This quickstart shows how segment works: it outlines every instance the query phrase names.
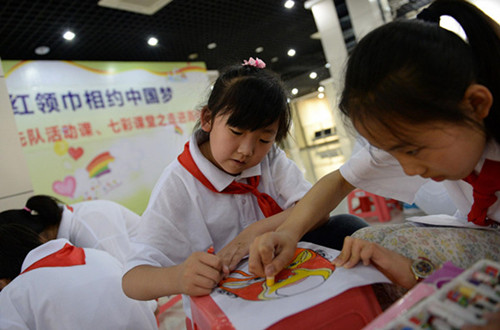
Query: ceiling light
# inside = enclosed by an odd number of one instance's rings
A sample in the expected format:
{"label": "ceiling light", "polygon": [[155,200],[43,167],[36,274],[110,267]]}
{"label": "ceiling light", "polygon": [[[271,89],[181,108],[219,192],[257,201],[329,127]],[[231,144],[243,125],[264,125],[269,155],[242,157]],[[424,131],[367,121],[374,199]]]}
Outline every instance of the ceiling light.
{"label": "ceiling light", "polygon": [[295,2],[291,0],[287,0],[284,5],[286,7],[284,8],[291,9],[293,7],[294,7]]}
{"label": "ceiling light", "polygon": [[71,31],[67,30],[69,31],[67,31],[63,34],[63,38],[69,41],[73,40],[74,39],[76,35]]}
{"label": "ceiling light", "polygon": [[299,92],[297,88],[293,88],[291,91],[292,94],[295,95],[299,93],[297,92]]}
{"label": "ceiling light", "polygon": [[193,53],[189,55],[188,54],[188,59],[193,60],[197,58],[198,58],[199,54],[198,56],[198,53]]}
{"label": "ceiling light", "polygon": [[317,97],[320,99],[323,99],[325,96],[325,94],[323,93],[319,93]]}
{"label": "ceiling light", "polygon": [[325,68],[330,68],[331,67],[330,63],[326,63],[325,66]]}
{"label": "ceiling light", "polygon": [[35,48],[34,52],[38,55],[45,55],[49,53],[50,52],[50,48],[46,46],[40,46],[36,48]]}
{"label": "ceiling light", "polygon": [[317,77],[317,73],[315,72],[311,72],[309,75],[310,79],[316,79]]}
{"label": "ceiling light", "polygon": [[324,92],[325,89],[324,86],[319,86],[317,90],[319,91],[317,92]]}
{"label": "ceiling light", "polygon": [[272,64],[273,63],[278,62],[279,58],[278,57],[274,57],[272,58],[271,59]]}
{"label": "ceiling light", "polygon": [[291,57],[295,55],[296,53],[297,52],[293,49],[289,49],[287,53],[287,55]]}
{"label": "ceiling light", "polygon": [[207,45],[208,50],[209,49],[215,49],[217,46],[218,45],[214,42]]}
{"label": "ceiling light", "polygon": [[265,49],[262,47],[257,47],[255,50],[256,53],[260,53]]}
{"label": "ceiling light", "polygon": [[150,37],[148,40],[148,44],[151,46],[156,46],[158,43],[158,39],[154,37]]}

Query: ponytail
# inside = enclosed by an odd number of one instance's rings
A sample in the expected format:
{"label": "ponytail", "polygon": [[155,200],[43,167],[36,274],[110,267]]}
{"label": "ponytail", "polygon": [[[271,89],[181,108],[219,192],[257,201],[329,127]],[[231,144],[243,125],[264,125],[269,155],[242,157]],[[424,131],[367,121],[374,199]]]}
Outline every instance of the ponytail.
{"label": "ponytail", "polygon": [[41,244],[40,238],[37,233],[25,226],[15,223],[11,223],[0,226],[0,278],[12,280],[20,274],[23,262],[27,254]]}
{"label": "ponytail", "polygon": [[58,205],[63,203],[54,197],[43,195],[37,195],[28,199],[24,208],[17,210],[8,210],[0,213],[0,224],[17,223],[27,227],[39,234],[43,231],[52,226],[57,226],[60,224],[62,217],[62,208]]}
{"label": "ponytail", "polygon": [[464,0],[436,0],[418,16],[420,18],[431,21],[437,17],[445,15],[453,17],[461,26],[467,37],[467,42],[470,46],[476,59],[478,73],[476,78],[478,83],[487,87],[493,95],[494,101],[489,114],[484,120],[487,133],[500,143],[500,130],[497,129],[500,125],[500,25],[475,6]]}

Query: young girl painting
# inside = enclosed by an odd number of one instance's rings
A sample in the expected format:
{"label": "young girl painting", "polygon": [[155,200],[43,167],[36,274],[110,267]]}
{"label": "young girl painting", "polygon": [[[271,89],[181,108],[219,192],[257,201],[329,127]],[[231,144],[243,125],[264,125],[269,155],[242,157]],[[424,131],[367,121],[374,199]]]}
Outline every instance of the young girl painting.
{"label": "young girl painting", "polygon": [[[362,39],[349,58],[340,106],[341,111],[347,116],[359,134],[372,145],[359,151],[337,171],[329,174],[319,181],[294,208],[286,221],[273,232],[258,237],[251,246],[249,266],[255,274],[273,276],[288,263],[302,234],[317,223],[323,214],[332,209],[355,187],[411,203],[420,187],[430,180],[442,182],[459,211],[454,219],[458,225],[492,229],[497,227],[500,220],[500,109],[500,26],[473,5],[463,0],[435,0],[417,19],[394,21],[376,29]],[[408,288],[417,283],[411,267],[416,255],[402,255],[361,239],[347,238],[340,256],[335,263],[339,266],[352,267],[361,260],[365,263],[374,263],[396,283]],[[454,251],[460,255],[470,250],[469,265],[484,257],[500,260],[500,234],[494,230],[470,229],[462,230],[440,227],[441,231],[455,232],[455,241],[460,240],[464,245],[460,248],[445,240],[432,243],[426,240],[412,242],[418,254],[434,253],[442,243],[444,249]],[[439,26],[441,15],[451,16],[461,25],[466,34],[466,40],[452,32]]]}
{"label": "young girl painting", "polygon": [[[256,236],[276,228],[287,216],[295,204],[306,193],[310,186],[296,166],[275,143],[281,142],[286,137],[290,123],[290,112],[284,87],[277,76],[265,68],[265,63],[251,57],[249,61],[230,67],[222,73],[213,86],[207,105],[201,109],[200,129],[196,130],[180,156],[164,170],[153,191],[147,208],[143,215],[136,242],[137,249],[127,265],[127,271],[123,278],[123,287],[126,294],[134,299],[149,299],[174,294],[202,295],[210,293],[213,287],[248,253],[249,245]],[[347,215],[342,215],[329,219],[326,211],[318,222],[319,229],[308,234],[304,239],[319,244],[340,248],[345,236],[366,225],[361,219]],[[206,253],[211,246],[216,254]]]}

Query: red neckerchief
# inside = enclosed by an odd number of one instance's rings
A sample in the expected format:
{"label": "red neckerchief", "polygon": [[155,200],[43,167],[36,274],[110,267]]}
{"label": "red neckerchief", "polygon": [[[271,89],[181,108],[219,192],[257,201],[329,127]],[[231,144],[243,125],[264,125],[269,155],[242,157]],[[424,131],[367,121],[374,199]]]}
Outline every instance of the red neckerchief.
{"label": "red neckerchief", "polygon": [[68,243],[66,243],[63,248],[37,261],[27,268],[20,274],[22,274],[37,268],[48,267],[65,267],[70,266],[81,265],[85,264],[85,253],[83,248],[76,247]]}
{"label": "red neckerchief", "polygon": [[210,190],[217,193],[232,194],[244,194],[249,192],[257,197],[258,205],[266,218],[283,211],[273,198],[267,194],[259,192],[257,189],[260,180],[260,176],[256,176],[248,178],[248,184],[240,183],[234,181],[227,187],[223,191],[219,192],[202,173],[194,161],[189,150],[189,142],[185,144],[184,151],[178,156],[178,160],[184,168],[203,184],[206,187]]}
{"label": "red neckerchief", "polygon": [[488,208],[497,200],[496,192],[500,190],[500,162],[486,159],[478,176],[473,172],[463,179],[465,181],[472,185],[474,202],[468,216],[468,221],[481,226],[487,226],[496,223],[487,217]]}

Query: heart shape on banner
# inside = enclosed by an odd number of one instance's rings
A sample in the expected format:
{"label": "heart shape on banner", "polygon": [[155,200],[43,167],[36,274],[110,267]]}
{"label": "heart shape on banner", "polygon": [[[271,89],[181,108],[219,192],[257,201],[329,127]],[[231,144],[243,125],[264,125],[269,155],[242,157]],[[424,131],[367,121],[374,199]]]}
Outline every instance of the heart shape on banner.
{"label": "heart shape on banner", "polygon": [[83,148],[81,147],[76,148],[70,147],[68,150],[69,155],[75,160],[76,160],[82,156],[84,152]]}
{"label": "heart shape on banner", "polygon": [[76,188],[76,179],[72,176],[66,176],[63,181],[54,181],[52,187],[53,191],[60,195],[69,197],[73,198],[74,193]]}

